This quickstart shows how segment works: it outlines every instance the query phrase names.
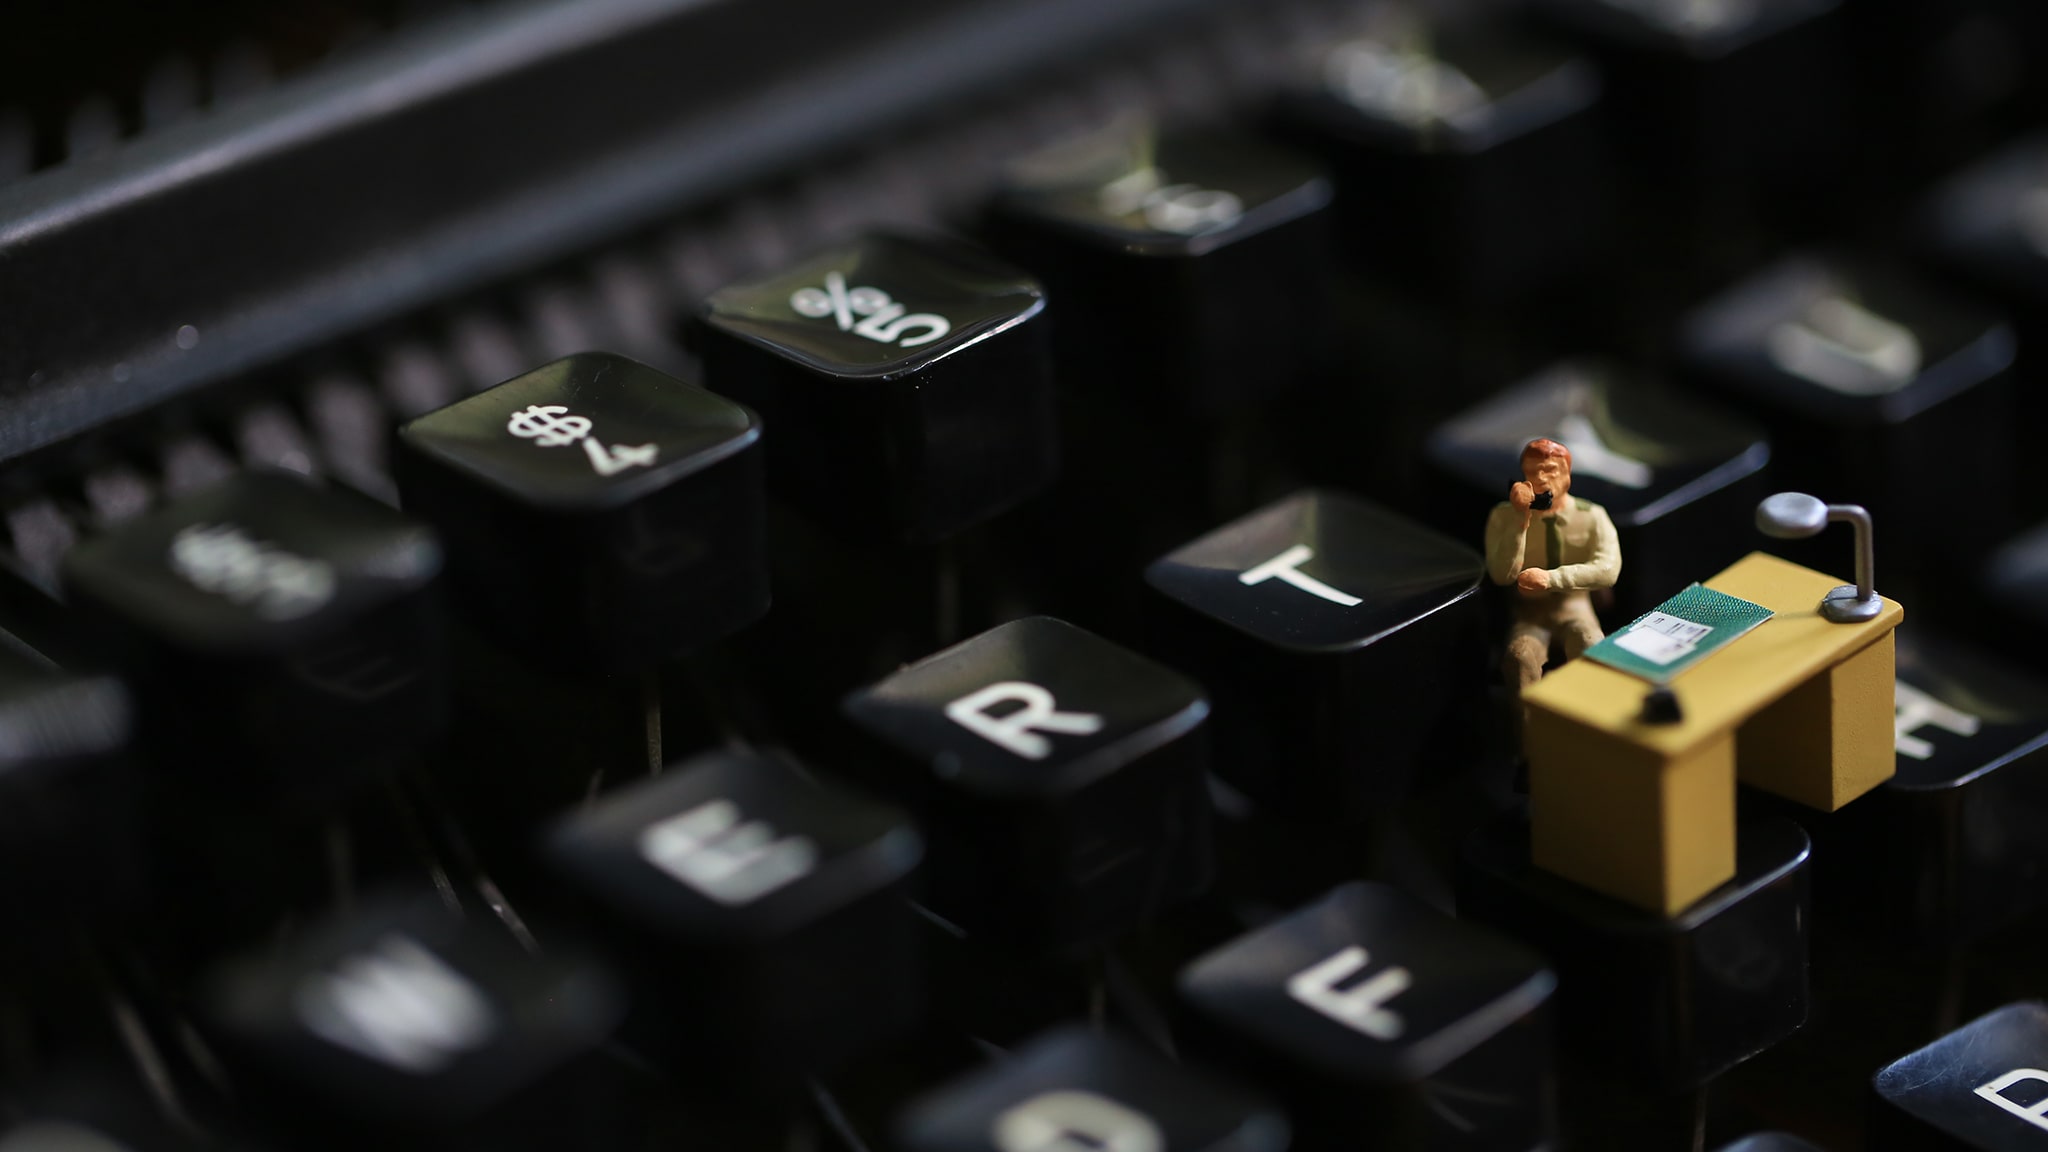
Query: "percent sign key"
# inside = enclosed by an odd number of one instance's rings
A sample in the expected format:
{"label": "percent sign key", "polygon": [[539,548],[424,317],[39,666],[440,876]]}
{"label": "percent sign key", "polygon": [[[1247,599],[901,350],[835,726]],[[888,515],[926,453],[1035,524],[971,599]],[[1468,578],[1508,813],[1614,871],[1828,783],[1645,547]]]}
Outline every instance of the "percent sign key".
{"label": "percent sign key", "polygon": [[938,340],[951,332],[951,322],[944,317],[929,313],[908,314],[905,306],[880,289],[869,286],[848,288],[844,274],[836,270],[826,273],[824,288],[804,287],[791,294],[790,307],[800,315],[815,319],[833,318],[840,331],[850,331],[869,340],[911,349]]}
{"label": "percent sign key", "polygon": [[894,374],[933,361],[995,330],[1007,328],[1036,314],[1044,301],[1034,280],[967,245],[937,238],[877,235],[829,252],[761,280],[725,287],[708,300],[703,318],[712,327],[831,373]]}
{"label": "percent sign key", "polygon": [[700,314],[696,331],[705,385],[760,412],[775,446],[769,466],[769,486],[816,518],[862,535],[881,533],[906,543],[931,543],[1010,507],[1045,486],[1056,469],[1052,394],[1043,322],[1044,294],[1033,277],[968,244],[936,237],[877,234],[761,278],[714,292]]}

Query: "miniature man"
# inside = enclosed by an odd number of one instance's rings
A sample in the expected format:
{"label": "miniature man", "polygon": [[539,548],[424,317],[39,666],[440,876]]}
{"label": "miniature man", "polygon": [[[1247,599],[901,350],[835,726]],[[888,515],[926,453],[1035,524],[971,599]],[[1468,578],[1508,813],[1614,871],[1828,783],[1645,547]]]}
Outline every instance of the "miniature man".
{"label": "miniature man", "polygon": [[1525,480],[1512,484],[1507,502],[1495,506],[1486,525],[1485,548],[1488,575],[1498,585],[1515,585],[1514,612],[1503,669],[1507,684],[1518,692],[1541,678],[1554,634],[1561,638],[1566,659],[1576,658],[1605,635],[1591,605],[1589,592],[1615,585],[1621,562],[1617,533],[1607,512],[1597,504],[1570,496],[1571,452],[1563,445],[1546,437],[1529,441],[1519,459]]}

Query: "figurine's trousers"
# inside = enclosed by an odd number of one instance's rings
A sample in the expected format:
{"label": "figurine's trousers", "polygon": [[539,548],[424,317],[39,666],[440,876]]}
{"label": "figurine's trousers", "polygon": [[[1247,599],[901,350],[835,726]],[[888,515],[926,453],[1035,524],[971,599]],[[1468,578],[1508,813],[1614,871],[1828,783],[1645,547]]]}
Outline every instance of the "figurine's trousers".
{"label": "figurine's trousers", "polygon": [[1605,636],[1586,591],[1577,591],[1562,594],[1515,598],[1513,622],[1509,630],[1503,672],[1507,685],[1517,692],[1540,680],[1554,637],[1561,642],[1565,659],[1574,659]]}

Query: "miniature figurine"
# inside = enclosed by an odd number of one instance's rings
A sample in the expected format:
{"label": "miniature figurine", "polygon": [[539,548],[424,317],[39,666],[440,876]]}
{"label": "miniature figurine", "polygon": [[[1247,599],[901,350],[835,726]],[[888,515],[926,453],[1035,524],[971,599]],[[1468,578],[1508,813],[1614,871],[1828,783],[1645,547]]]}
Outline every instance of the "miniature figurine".
{"label": "miniature figurine", "polygon": [[1559,442],[1541,437],[1527,443],[1519,459],[1525,480],[1512,484],[1507,501],[1495,507],[1486,525],[1485,550],[1488,575],[1497,585],[1515,585],[1514,618],[1509,633],[1502,673],[1509,687],[1518,693],[1541,678],[1554,634],[1561,640],[1566,658],[1576,658],[1605,635],[1588,596],[1591,590],[1613,587],[1622,565],[1618,537],[1609,514],[1598,504],[1570,496],[1571,452]]}

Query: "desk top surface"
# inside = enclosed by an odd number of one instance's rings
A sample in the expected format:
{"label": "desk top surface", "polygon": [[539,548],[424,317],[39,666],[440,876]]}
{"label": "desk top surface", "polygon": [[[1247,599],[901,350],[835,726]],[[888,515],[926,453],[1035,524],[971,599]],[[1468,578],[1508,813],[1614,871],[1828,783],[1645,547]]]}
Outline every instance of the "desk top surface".
{"label": "desk top surface", "polygon": [[1762,553],[1753,553],[1705,582],[1707,587],[1771,608],[1775,616],[1676,677],[1670,685],[1679,698],[1685,719],[1674,725],[1645,725],[1637,719],[1650,683],[1583,657],[1554,670],[1523,694],[1527,706],[1598,728],[1665,755],[1677,754],[1730,730],[1825,669],[1868,646],[1901,623],[1903,607],[1885,598],[1883,611],[1872,621],[1856,624],[1833,624],[1818,613],[1821,597],[1844,581]]}

